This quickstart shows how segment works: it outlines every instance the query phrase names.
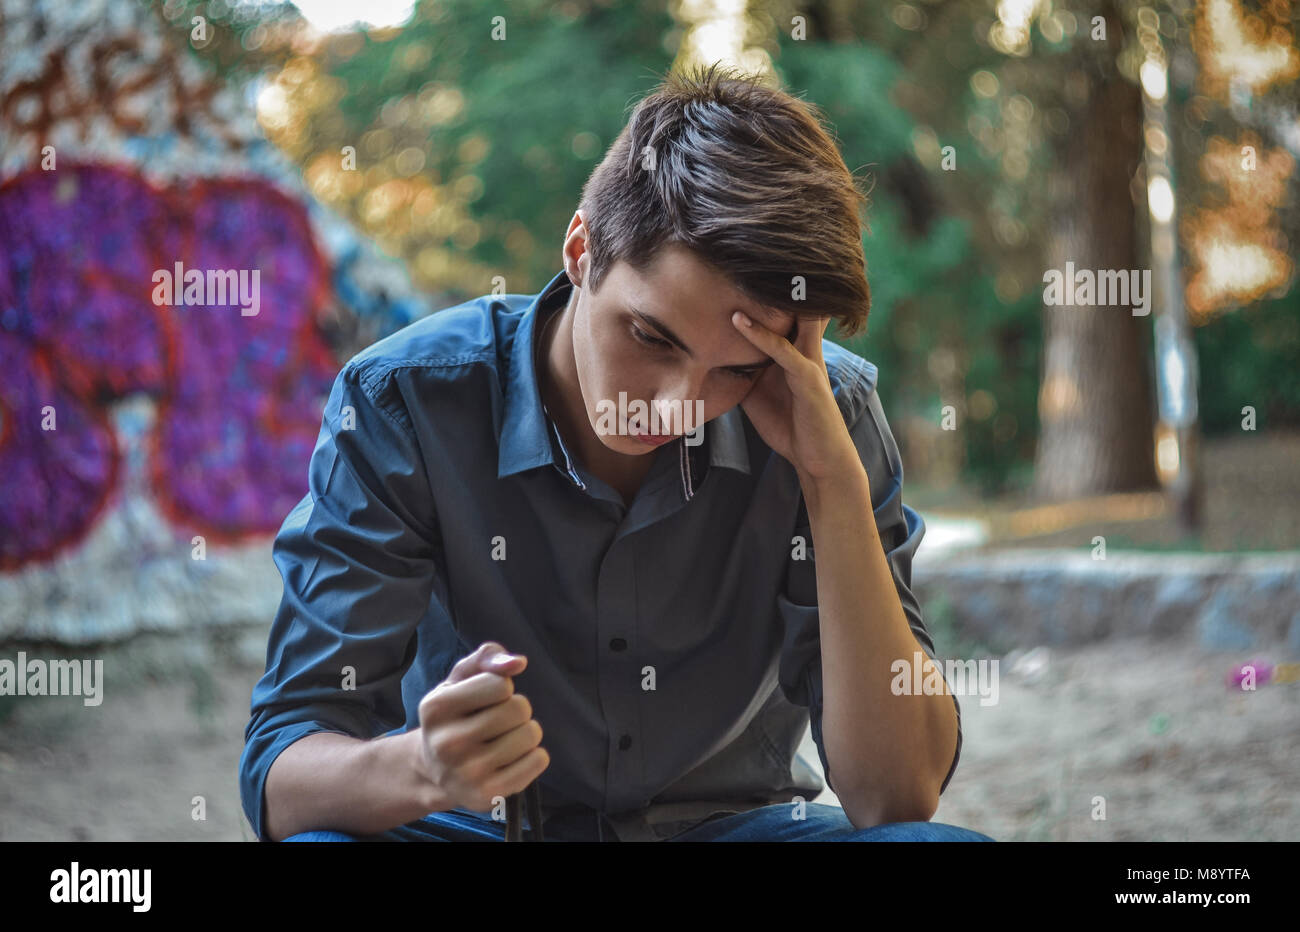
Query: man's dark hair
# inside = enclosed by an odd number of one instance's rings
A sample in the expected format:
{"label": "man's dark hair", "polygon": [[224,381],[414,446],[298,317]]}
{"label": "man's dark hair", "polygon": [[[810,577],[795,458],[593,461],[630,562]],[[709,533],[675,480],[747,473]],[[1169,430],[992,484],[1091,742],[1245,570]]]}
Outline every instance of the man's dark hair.
{"label": "man's dark hair", "polygon": [[[619,259],[644,273],[664,246],[676,242],[727,277],[737,289],[759,304],[807,316],[831,315],[837,322],[838,334],[851,337],[865,327],[871,303],[861,239],[861,205],[867,200],[823,124],[821,110],[783,91],[763,85],[761,75],[743,75],[719,64],[666,75],[659,87],[637,104],[628,122],[585,184],[580,204],[587,221],[591,262],[589,287],[597,292],[608,271]],[[804,277],[804,300],[793,297],[795,275]]]}

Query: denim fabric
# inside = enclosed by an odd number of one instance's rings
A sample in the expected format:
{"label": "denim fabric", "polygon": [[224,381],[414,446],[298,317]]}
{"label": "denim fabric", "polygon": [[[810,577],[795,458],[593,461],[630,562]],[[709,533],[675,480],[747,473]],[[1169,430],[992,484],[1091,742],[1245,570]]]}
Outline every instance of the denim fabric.
{"label": "denim fabric", "polygon": [[[856,830],[838,806],[807,804],[803,819],[795,819],[792,804],[775,804],[744,812],[715,817],[696,827],[664,836],[661,840],[688,842],[749,842],[938,841],[991,842],[995,839],[973,830],[936,822],[889,823]],[[289,842],[366,841],[434,841],[501,842],[504,835],[504,823],[481,821],[458,811],[434,813],[422,820],[377,836],[355,836],[333,831],[306,832],[284,839]],[[558,816],[542,822],[546,841],[571,842],[618,841],[608,824],[598,824],[594,813]]]}

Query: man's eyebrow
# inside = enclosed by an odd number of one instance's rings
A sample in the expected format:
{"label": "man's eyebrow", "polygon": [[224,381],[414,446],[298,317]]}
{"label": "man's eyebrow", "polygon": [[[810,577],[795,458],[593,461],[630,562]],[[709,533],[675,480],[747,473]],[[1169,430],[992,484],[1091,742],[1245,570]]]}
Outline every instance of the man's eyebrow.
{"label": "man's eyebrow", "polygon": [[[669,327],[661,322],[656,318],[634,307],[629,305],[628,310],[655,330],[665,339],[682,350],[689,356],[693,358],[693,353]],[[772,357],[768,357],[761,362],[722,367],[735,370],[760,370],[771,366],[775,361]],[[792,322],[791,330],[787,337],[792,342],[797,332],[798,320],[797,315]]]}

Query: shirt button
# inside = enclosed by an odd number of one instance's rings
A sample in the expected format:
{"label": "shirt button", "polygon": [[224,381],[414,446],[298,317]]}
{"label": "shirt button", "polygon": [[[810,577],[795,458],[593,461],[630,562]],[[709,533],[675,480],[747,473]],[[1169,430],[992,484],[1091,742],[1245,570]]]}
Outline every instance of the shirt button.
{"label": "shirt button", "polygon": [[627,750],[632,745],[632,739],[630,735],[624,734],[619,741],[619,746],[620,750]]}
{"label": "shirt button", "polygon": [[609,643],[610,648],[615,651],[621,651],[626,649],[627,645],[626,639],[618,638],[614,638]]}

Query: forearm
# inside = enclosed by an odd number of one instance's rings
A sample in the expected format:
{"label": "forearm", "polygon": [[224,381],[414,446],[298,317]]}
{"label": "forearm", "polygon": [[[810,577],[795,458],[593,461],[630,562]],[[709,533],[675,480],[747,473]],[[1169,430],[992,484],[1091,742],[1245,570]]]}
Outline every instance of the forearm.
{"label": "forearm", "polygon": [[448,807],[436,786],[418,771],[420,730],[416,728],[403,734],[364,740],[336,733],[319,732],[305,736],[279,754],[268,773],[265,787],[267,832],[275,842],[304,831],[329,829],[357,835],[378,834]]}
{"label": "forearm", "polygon": [[[835,483],[804,483],[816,556],[823,685],[822,737],[838,797],[850,820],[861,827],[882,822],[929,820],[937,804],[939,786],[948,769],[956,743],[958,721],[950,694],[894,696],[892,664],[901,657],[910,667],[920,647],[904,613],[875,522],[866,472],[860,466],[847,469]],[[925,675],[932,662],[922,652]]]}

